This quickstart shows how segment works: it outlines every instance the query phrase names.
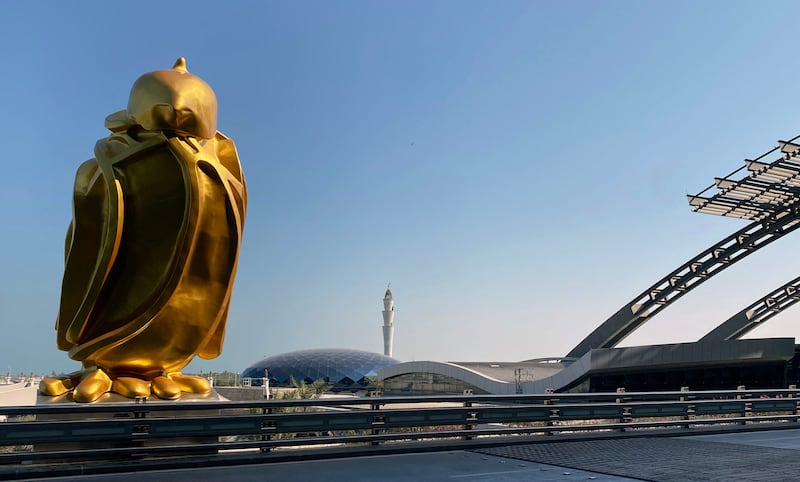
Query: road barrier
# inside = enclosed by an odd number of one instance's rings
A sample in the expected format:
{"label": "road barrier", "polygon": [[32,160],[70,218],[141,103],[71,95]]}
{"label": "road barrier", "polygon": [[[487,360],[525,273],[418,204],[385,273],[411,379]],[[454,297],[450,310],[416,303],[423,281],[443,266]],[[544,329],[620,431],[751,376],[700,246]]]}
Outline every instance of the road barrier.
{"label": "road barrier", "polygon": [[[549,393],[541,395],[480,395],[348,398],[258,401],[170,402],[141,400],[137,403],[61,404],[18,407],[0,407],[0,415],[8,417],[0,426],[0,478],[24,478],[24,474],[61,474],[79,464],[81,473],[90,473],[91,464],[106,462],[106,467],[122,467],[119,462],[157,460],[166,465],[202,455],[204,464],[213,464],[246,453],[248,463],[284,459],[311,449],[317,458],[368,453],[364,448],[373,447],[372,453],[392,453],[525,443],[537,438],[555,442],[566,435],[655,436],[665,427],[690,431],[709,426],[737,426],[736,430],[756,428],[768,422],[797,422],[800,411],[800,389],[748,390],[742,388],[732,391],[626,392],[577,394]],[[20,471],[25,466],[39,468]]]}

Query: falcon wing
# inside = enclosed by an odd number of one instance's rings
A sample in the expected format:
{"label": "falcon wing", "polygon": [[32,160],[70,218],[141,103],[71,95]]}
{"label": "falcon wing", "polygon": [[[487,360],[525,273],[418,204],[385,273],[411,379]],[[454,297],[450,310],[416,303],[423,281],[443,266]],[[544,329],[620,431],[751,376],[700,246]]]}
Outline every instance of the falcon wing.
{"label": "falcon wing", "polygon": [[73,198],[73,219],[68,231],[65,266],[60,307],[56,324],[58,348],[67,351],[79,342],[81,335],[86,331],[98,296],[112,264],[120,243],[122,220],[122,197],[119,185],[103,170],[94,158],[80,165],[76,177]]}

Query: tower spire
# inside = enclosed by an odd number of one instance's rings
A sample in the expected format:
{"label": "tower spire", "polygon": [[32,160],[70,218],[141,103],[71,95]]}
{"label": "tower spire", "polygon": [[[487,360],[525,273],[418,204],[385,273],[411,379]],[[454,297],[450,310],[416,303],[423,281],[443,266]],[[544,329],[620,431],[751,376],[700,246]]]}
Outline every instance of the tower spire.
{"label": "tower spire", "polygon": [[383,325],[384,355],[392,357],[393,345],[394,319],[394,302],[392,293],[388,284],[383,300],[384,308],[382,312],[383,318]]}

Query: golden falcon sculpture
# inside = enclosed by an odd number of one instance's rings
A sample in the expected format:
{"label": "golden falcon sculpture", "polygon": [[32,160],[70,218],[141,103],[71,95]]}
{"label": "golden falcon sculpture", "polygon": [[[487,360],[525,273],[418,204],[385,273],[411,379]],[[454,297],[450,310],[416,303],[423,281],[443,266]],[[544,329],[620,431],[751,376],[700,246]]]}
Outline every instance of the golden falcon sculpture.
{"label": "golden falcon sculpture", "polygon": [[205,378],[180,374],[182,369],[196,356],[210,360],[221,353],[247,204],[245,181],[234,143],[216,130],[217,106],[215,93],[202,79],[188,72],[183,57],[171,69],[146,73],[133,84],[126,110],[110,115],[105,122],[112,135],[97,142],[94,157],[77,168],[73,202],[73,219],[66,238],[66,257],[59,314],[56,322],[57,346],[83,365],[83,370],[61,378],[47,378],[40,383],[40,393],[57,397],[72,390],[72,400],[91,403],[110,391],[132,398],[153,395],[163,399],[177,399],[182,392],[206,394],[212,390]]}

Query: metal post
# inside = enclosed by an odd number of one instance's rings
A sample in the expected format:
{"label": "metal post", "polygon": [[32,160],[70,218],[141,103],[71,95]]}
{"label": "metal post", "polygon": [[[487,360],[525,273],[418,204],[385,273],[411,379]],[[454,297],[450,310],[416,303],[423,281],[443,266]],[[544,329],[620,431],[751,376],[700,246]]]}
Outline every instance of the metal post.
{"label": "metal post", "polygon": [[[385,417],[378,415],[373,415],[373,419],[372,424],[373,425],[372,432],[373,435],[377,435],[381,433],[382,429],[377,427],[385,424]],[[380,410],[381,403],[375,402],[371,403],[371,410]],[[371,445],[379,445],[381,442],[376,440],[371,442]]]}
{"label": "metal post", "polygon": [[[749,402],[745,402],[743,410],[741,414],[742,417],[747,417],[751,415],[752,408],[752,404]],[[745,385],[737,385],[737,391],[744,392],[746,389]],[[740,400],[745,398],[747,394],[737,394],[736,399]],[[740,422],[741,425],[747,425],[746,419]]]}
{"label": "metal post", "polygon": [[[471,430],[475,429],[477,422],[477,412],[466,412],[464,430]],[[463,406],[470,409],[473,405],[472,401],[466,400],[463,402]],[[472,440],[474,437],[470,435],[465,435],[463,440]],[[472,393],[468,394],[466,390],[464,392],[465,395],[471,395]]]}
{"label": "metal post", "polygon": [[[622,413],[618,423],[628,423],[632,420],[631,413],[631,407],[623,407]],[[625,393],[625,387],[618,387],[615,393]],[[617,404],[621,404],[626,400],[623,398],[617,398],[616,401]],[[625,427],[618,429],[622,432],[625,432]]]}
{"label": "metal post", "polygon": [[[798,414],[800,411],[800,398],[798,398],[793,410],[792,414],[795,422],[799,421]],[[788,388],[791,392],[787,394],[787,398],[795,398],[797,386],[793,384],[789,384]]]}
{"label": "metal post", "polygon": [[[547,424],[552,427],[558,425],[560,418],[560,409],[554,408],[556,409],[550,409],[550,413],[549,418]],[[555,435],[557,432],[553,430],[548,430],[546,435]]]}
{"label": "metal post", "polygon": [[[695,405],[685,405],[685,412],[682,418],[687,421],[691,419],[695,412]],[[682,386],[680,389],[681,392],[689,392],[690,388],[687,386]],[[681,396],[678,400],[682,402],[687,401],[689,397],[685,396]],[[686,423],[681,426],[686,429],[690,428],[690,424]]]}

